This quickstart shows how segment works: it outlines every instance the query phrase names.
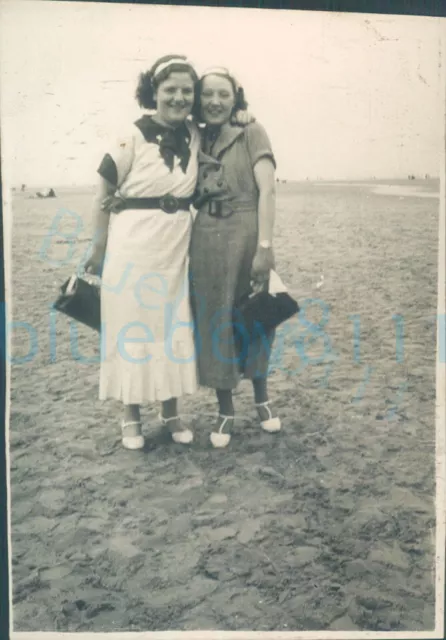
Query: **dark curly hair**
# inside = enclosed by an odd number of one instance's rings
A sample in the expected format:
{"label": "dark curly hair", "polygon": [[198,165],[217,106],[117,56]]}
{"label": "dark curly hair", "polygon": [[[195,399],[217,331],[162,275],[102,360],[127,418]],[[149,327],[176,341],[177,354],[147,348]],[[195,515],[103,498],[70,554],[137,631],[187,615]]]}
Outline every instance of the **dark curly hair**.
{"label": "dark curly hair", "polygon": [[[233,114],[240,110],[247,110],[248,106],[245,96],[244,90],[241,86],[237,86],[234,80],[231,76],[224,74],[214,73],[211,75],[218,75],[228,80],[232,86],[235,98],[233,110]],[[200,98],[204,77],[197,81],[195,92],[195,102],[191,112],[196,122],[201,124],[204,123],[201,113],[201,103]]]}
{"label": "dark curly hair", "polygon": [[[172,72],[188,72],[193,80],[195,89],[195,95],[194,108],[197,101],[197,89],[198,77],[195,71],[187,61],[186,57],[182,55],[167,55],[158,59],[149,70],[140,74],[135,96],[140,107],[148,109],[156,109],[155,93],[159,85],[167,79]],[[170,60],[184,59],[185,63],[175,62],[167,66],[154,78],[153,75],[159,65]]]}

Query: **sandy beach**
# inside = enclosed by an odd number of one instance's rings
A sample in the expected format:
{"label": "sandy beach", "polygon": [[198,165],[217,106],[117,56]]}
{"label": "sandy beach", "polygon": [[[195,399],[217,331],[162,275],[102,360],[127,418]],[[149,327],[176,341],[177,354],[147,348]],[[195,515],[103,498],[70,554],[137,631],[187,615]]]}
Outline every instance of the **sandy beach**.
{"label": "sandy beach", "polygon": [[158,406],[143,407],[146,450],[134,453],[121,448],[119,404],[98,402],[98,335],[49,310],[63,281],[74,272],[89,245],[91,192],[84,189],[56,190],[56,199],[36,199],[16,192],[13,202],[12,275],[13,311],[11,383],[10,456],[14,630],[18,631],[221,630],[346,630],[406,631],[434,629],[435,451],[435,372],[438,208],[437,181],[403,182],[394,185],[291,183],[277,185],[276,270],[303,307],[301,315],[279,328],[269,388],[284,424],[281,434],[266,434],[258,425],[248,384],[242,384],[236,396],[237,423],[229,449],[213,450],[208,438],[217,408],[212,392],[204,390],[180,403],[184,420],[193,427],[197,438],[189,449],[172,443],[157,423]]}

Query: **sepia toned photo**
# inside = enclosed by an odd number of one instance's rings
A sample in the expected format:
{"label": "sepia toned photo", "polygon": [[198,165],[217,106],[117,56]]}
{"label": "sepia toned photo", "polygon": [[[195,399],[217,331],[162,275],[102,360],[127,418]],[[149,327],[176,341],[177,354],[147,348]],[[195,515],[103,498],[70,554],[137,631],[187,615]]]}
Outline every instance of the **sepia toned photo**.
{"label": "sepia toned photo", "polygon": [[6,314],[8,501],[12,638],[117,637],[222,638],[281,638],[442,637],[444,613],[445,241],[445,19],[411,16],[22,0],[0,4],[1,135]]}

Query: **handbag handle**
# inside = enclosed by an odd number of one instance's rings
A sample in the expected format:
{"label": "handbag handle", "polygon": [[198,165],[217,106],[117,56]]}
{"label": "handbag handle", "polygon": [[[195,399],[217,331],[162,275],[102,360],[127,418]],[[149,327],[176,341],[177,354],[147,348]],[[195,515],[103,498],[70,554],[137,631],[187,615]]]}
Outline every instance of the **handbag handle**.
{"label": "handbag handle", "polygon": [[268,292],[269,282],[269,278],[265,282],[259,283],[257,283],[253,280],[250,281],[251,292],[249,295],[250,298],[262,292]]}
{"label": "handbag handle", "polygon": [[288,288],[284,284],[278,275],[275,270],[271,269],[269,277],[267,281],[261,284],[255,283],[252,279],[250,283],[252,291],[249,297],[253,297],[255,295],[260,292],[268,292],[274,296],[278,293],[288,293]]}
{"label": "handbag handle", "polygon": [[75,277],[82,279],[89,283],[91,285],[95,285],[100,287],[101,283],[101,276],[89,273],[85,269],[83,264],[81,267],[79,267],[75,275]]}

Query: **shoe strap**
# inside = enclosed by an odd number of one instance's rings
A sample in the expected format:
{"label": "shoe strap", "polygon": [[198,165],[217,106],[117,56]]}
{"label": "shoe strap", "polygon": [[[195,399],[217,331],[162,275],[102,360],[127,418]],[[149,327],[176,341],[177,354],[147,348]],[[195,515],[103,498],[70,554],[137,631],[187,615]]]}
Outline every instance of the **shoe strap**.
{"label": "shoe strap", "polygon": [[234,420],[235,416],[229,416],[221,414],[219,414],[219,417],[224,419],[223,420],[223,421],[219,428],[219,429],[218,433],[222,433],[227,421],[231,419]]}
{"label": "shoe strap", "polygon": [[255,407],[256,406],[257,408],[262,407],[263,407],[267,410],[269,415],[269,419],[272,419],[272,412],[269,406],[270,402],[271,401],[267,401],[263,403],[256,403]]}
{"label": "shoe strap", "polygon": [[161,415],[163,414],[159,414],[159,416],[164,425],[174,420],[178,420],[179,418],[179,416],[173,416],[169,418],[165,418]]}
{"label": "shoe strap", "polygon": [[136,421],[124,422],[123,420],[122,424],[122,428],[125,428],[132,425],[141,425],[141,421]]}

